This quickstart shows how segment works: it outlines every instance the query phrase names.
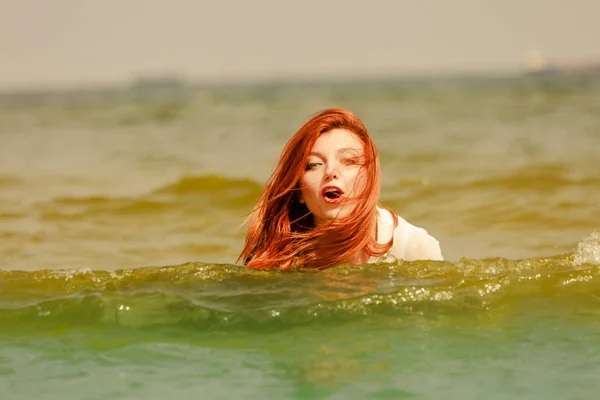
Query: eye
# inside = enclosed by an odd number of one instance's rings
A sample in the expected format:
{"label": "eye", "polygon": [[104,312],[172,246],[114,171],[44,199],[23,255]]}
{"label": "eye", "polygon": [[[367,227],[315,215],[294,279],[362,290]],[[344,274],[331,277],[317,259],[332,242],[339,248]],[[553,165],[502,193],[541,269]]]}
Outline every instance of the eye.
{"label": "eye", "polygon": [[311,162],[313,163],[308,163],[305,169],[307,171],[312,170],[319,166],[320,165],[322,165],[322,163],[316,162]]}
{"label": "eye", "polygon": [[350,158],[345,158],[341,160],[341,163],[345,165],[355,165],[359,164],[359,159],[356,157],[348,157]]}

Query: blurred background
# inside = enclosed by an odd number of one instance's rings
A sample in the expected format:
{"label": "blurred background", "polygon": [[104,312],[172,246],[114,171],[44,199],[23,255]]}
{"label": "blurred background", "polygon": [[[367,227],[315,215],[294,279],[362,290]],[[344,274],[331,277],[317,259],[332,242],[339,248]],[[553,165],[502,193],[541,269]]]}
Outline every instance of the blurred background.
{"label": "blurred background", "polygon": [[206,2],[175,0],[169,2],[60,0],[49,2],[0,1],[0,269],[90,268],[109,269],[172,265],[189,261],[234,264],[244,240],[243,220],[253,206],[286,141],[312,113],[327,107],[347,107],[366,122],[380,153],[382,166],[382,203],[439,239],[446,259],[500,257],[514,259],[551,256],[575,251],[579,242],[600,226],[600,181],[598,151],[600,144],[600,2],[590,0],[475,1],[376,1],[358,3],[308,0],[294,3],[270,0]]}

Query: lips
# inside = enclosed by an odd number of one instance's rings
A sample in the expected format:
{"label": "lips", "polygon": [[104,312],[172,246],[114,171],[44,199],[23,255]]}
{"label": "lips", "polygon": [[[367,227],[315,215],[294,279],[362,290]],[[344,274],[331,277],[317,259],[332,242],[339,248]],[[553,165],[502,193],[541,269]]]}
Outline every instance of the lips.
{"label": "lips", "polygon": [[329,203],[337,203],[341,202],[344,198],[343,195],[344,195],[344,191],[338,187],[334,186],[327,186],[322,189],[322,195],[324,200]]}

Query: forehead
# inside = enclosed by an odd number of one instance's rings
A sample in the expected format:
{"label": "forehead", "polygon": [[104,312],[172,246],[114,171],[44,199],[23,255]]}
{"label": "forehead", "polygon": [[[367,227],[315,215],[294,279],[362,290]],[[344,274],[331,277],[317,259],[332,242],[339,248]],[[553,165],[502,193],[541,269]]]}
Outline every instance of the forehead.
{"label": "forehead", "polygon": [[312,151],[321,153],[331,151],[336,151],[343,148],[348,148],[362,151],[364,149],[364,145],[357,135],[347,129],[337,128],[321,134],[318,138],[313,147]]}

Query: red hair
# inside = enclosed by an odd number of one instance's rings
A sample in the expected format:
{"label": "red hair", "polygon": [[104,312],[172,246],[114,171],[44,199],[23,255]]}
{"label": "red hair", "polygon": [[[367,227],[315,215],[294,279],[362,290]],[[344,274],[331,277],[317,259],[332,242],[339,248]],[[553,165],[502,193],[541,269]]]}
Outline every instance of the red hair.
{"label": "red hair", "polygon": [[[376,236],[377,228],[377,208],[380,186],[380,175],[377,151],[364,124],[355,114],[343,109],[326,109],[313,116],[296,132],[283,149],[279,162],[268,181],[252,213],[248,219],[248,231],[244,247],[237,261],[255,269],[267,269],[272,268],[289,269],[294,267],[323,269],[346,262],[354,255],[361,251],[370,256],[380,256],[390,249],[392,240],[385,244],[378,244]],[[366,176],[366,185],[350,215],[316,226],[312,215],[305,204],[301,203],[298,195],[299,189],[299,181],[305,171],[310,151],[320,135],[334,129],[345,129],[352,132],[362,141],[364,148],[364,155],[361,165]]]}

